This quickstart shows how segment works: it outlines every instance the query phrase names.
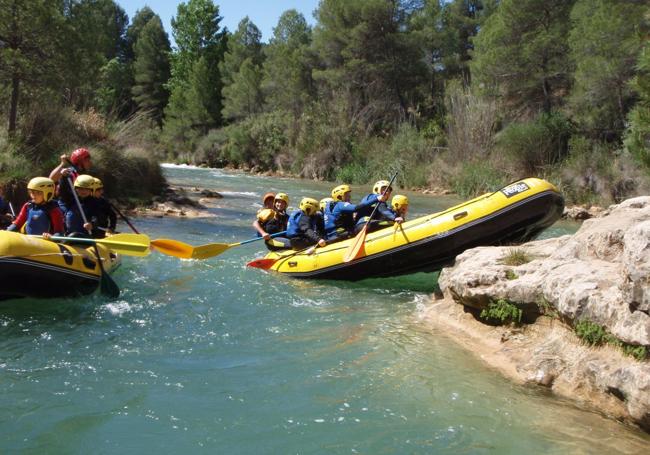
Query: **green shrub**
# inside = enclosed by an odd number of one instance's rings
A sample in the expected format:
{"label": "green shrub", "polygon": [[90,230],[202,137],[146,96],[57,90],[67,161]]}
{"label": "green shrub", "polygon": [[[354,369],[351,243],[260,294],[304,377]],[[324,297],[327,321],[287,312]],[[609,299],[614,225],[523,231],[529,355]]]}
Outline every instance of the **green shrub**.
{"label": "green shrub", "polygon": [[496,301],[491,300],[487,308],[482,310],[480,314],[481,318],[488,320],[500,321],[501,324],[520,323],[524,312],[514,304],[505,299],[499,299]]}
{"label": "green shrub", "polygon": [[553,112],[549,114],[542,114],[533,121],[526,123],[512,123],[497,135],[497,148],[509,158],[520,170],[528,175],[537,175],[546,167],[558,162],[567,156],[568,142],[572,128],[568,119],[562,114],[558,112]]}
{"label": "green shrub", "polygon": [[623,350],[624,354],[633,357],[639,361],[642,361],[648,358],[648,350],[646,346],[635,346],[627,344],[623,346]]}
{"label": "green shrub", "polygon": [[494,191],[506,184],[503,173],[500,171],[491,167],[489,163],[479,162],[463,163],[459,173],[451,177],[451,184],[453,191],[462,197],[467,198],[474,197],[485,193]]}

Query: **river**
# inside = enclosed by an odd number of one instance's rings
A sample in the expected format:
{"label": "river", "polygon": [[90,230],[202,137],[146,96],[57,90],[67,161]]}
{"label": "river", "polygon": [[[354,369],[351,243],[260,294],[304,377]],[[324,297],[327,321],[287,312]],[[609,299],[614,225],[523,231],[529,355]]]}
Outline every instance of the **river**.
{"label": "river", "polygon": [[[256,269],[247,269],[244,263],[263,254],[265,247],[258,242],[235,248],[207,261],[185,261],[155,253],[146,258],[125,257],[113,277],[123,291],[118,301],[107,301],[99,294],[79,299],[6,301],[0,307],[0,453],[220,453],[237,454],[390,453],[509,454],[642,453],[649,445],[649,436],[558,398],[540,388],[515,385],[423,323],[419,317],[436,286],[436,273],[351,283],[292,280]],[[209,188],[224,195],[211,210],[214,219],[136,218],[134,224],[153,238],[172,238],[194,244],[241,241],[253,236],[251,225],[262,194],[268,190],[288,192],[294,207],[302,196],[325,197],[332,185],[320,182],[252,176],[242,173],[168,166],[164,170],[172,186]],[[460,202],[454,197],[433,197],[409,193],[412,219]],[[562,221],[542,234],[547,237],[573,232],[577,225]],[[362,188],[355,188],[354,199],[362,197]]]}

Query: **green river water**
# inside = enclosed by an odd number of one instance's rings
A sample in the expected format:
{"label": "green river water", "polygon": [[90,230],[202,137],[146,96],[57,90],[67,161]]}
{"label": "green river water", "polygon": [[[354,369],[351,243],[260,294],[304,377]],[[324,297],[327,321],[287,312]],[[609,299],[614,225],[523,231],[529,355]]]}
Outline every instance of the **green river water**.
{"label": "green river water", "polygon": [[[535,453],[648,453],[649,436],[553,396],[541,388],[516,386],[473,356],[422,323],[420,317],[436,285],[436,273],[353,283],[293,280],[244,266],[247,261],[263,255],[265,246],[258,242],[236,248],[207,261],[183,261],[155,253],[146,258],[125,257],[113,277],[123,291],[120,299],[110,302],[98,295],[72,300],[12,300],[0,304],[0,453],[165,453],[174,454],[207,453],[241,454],[386,453],[512,454]],[[172,238],[194,244],[241,241],[253,237],[251,225],[262,194],[269,190],[288,192],[294,206],[302,196],[325,197],[332,184],[289,179],[267,178],[217,170],[165,167],[171,185],[212,189],[224,195],[211,210],[217,217],[201,219],[153,218],[133,219],[137,227],[154,238]],[[461,202],[453,198],[437,198],[407,193],[411,200],[411,219]],[[548,237],[573,232],[575,224],[558,223],[542,235]],[[352,196],[360,199],[363,190],[358,188]]]}

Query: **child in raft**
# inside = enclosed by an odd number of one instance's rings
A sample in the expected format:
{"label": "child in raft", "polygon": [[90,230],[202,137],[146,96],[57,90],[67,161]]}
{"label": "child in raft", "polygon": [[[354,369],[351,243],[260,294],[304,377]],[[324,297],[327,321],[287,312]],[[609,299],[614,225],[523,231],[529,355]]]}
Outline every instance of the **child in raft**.
{"label": "child in raft", "polygon": [[274,196],[273,208],[265,208],[259,211],[253,225],[257,232],[258,236],[263,237],[267,248],[272,251],[289,248],[289,242],[287,238],[278,237],[272,240],[270,235],[282,232],[287,230],[287,225],[289,216],[285,213],[289,202],[288,194],[281,192]]}
{"label": "child in raft", "polygon": [[93,231],[93,238],[103,238],[107,235],[111,235],[115,233],[117,218],[116,214],[108,200],[103,197],[104,191],[103,183],[100,179],[95,177],[93,187],[93,209],[94,215],[92,219],[92,222],[95,228]]}
{"label": "child in raft", "polygon": [[92,196],[94,185],[94,177],[86,174],[82,174],[77,177],[74,183],[74,188],[79,200],[83,214],[80,211],[79,205],[75,202],[69,206],[65,214],[65,223],[66,235],[83,238],[88,238],[94,227],[91,222],[84,222],[84,214],[87,220],[91,220],[95,215],[94,199]]}
{"label": "child in raft", "polygon": [[35,177],[29,181],[27,186],[30,198],[30,201],[24,204],[15,220],[10,225],[6,230],[13,231],[24,232],[29,235],[42,235],[44,239],[49,239],[53,235],[63,235],[64,231],[64,217],[58,205],[53,199],[55,188],[55,184],[51,179],[44,177]]}
{"label": "child in raft", "polygon": [[312,254],[317,246],[324,247],[328,242],[323,238],[324,234],[318,230],[318,218],[316,214],[319,209],[319,202],[311,198],[303,198],[300,203],[299,209],[295,211],[290,215],[287,229],[287,236],[289,239],[291,247],[295,250],[300,250],[315,245],[307,251],[307,254]]}

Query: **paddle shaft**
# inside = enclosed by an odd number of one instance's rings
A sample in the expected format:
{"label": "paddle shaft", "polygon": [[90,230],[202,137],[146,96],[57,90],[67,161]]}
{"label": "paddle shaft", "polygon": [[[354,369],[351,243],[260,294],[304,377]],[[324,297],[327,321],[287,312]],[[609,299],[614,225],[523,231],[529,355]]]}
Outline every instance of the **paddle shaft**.
{"label": "paddle shaft", "polygon": [[[264,239],[264,237],[257,237],[251,239],[236,243],[231,244],[230,246],[235,246],[242,245],[250,243]],[[284,235],[288,231],[284,231],[276,233],[270,235],[270,238],[273,238],[278,237]]]}
{"label": "paddle shaft", "polygon": [[13,206],[11,202],[8,202],[9,207],[11,212],[14,219],[16,218],[16,216]]}
{"label": "paddle shaft", "polygon": [[134,232],[134,233],[139,234],[138,230],[134,227],[134,226],[125,215],[123,215],[121,211],[113,204],[109,202],[110,207],[111,207]]}

